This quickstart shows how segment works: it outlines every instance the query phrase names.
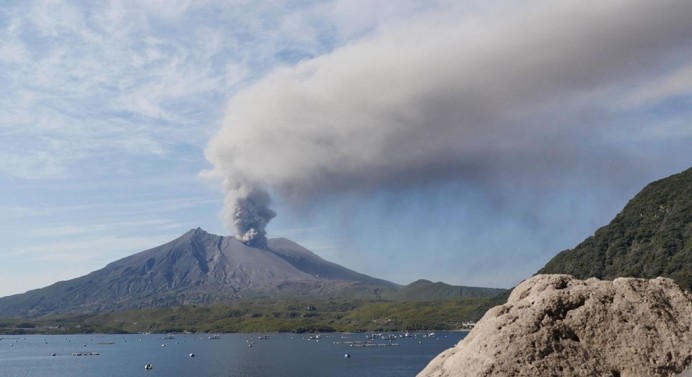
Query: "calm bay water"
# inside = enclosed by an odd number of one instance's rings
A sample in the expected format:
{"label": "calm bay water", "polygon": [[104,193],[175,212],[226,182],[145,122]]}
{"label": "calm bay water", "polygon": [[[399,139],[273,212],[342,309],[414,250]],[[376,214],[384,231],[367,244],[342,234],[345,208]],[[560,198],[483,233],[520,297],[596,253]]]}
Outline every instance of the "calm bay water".
{"label": "calm bay water", "polygon": [[[394,333],[395,339],[366,339],[366,334],[322,334],[319,339],[309,339],[310,335],[284,334],[268,334],[264,340],[260,334],[221,334],[219,339],[210,339],[205,335],[176,335],[171,340],[159,334],[125,335],[64,335],[0,336],[0,377],[95,377],[148,376],[244,377],[279,376],[283,377],[314,376],[414,376],[439,353],[460,341],[466,334],[458,332],[437,332],[433,337],[419,333],[405,339]],[[398,346],[352,347],[349,343],[365,341],[375,344],[398,344]],[[99,355],[74,356],[73,353],[93,353]],[[144,364],[152,364],[153,369],[145,371]]]}

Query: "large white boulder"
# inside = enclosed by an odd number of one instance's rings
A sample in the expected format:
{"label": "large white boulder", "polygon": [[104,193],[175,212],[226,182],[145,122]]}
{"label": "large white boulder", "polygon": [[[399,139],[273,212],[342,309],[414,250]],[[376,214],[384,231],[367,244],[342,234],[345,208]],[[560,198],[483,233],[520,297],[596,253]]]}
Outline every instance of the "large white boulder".
{"label": "large white boulder", "polygon": [[616,377],[671,376],[682,373],[692,360],[692,303],[690,295],[679,288],[671,279],[661,278],[651,279],[619,278],[612,281],[602,281],[594,278],[583,281],[568,275],[537,275],[523,282],[514,289],[507,302],[488,311],[466,338],[454,347],[437,356],[418,376],[422,377],[473,376],[608,376]]}

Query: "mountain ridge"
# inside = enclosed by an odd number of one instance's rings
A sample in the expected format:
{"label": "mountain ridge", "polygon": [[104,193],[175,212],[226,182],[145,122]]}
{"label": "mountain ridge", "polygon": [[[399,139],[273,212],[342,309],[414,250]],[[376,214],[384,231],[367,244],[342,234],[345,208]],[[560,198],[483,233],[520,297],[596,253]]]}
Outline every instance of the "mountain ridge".
{"label": "mountain ridge", "polygon": [[618,277],[654,278],[660,276],[673,278],[683,289],[692,289],[692,167],[682,172],[650,183],[631,199],[609,224],[600,228],[591,236],[572,249],[564,250],[551,259],[537,274],[552,274],[556,273],[569,274],[581,279],[592,277],[603,279],[611,279]]}
{"label": "mountain ridge", "polygon": [[[0,316],[38,316],[69,313],[98,313],[132,309],[175,306],[261,298],[298,297],[381,299],[395,299],[400,295],[411,299],[431,293],[423,289],[411,291],[408,287],[362,274],[326,260],[294,242],[284,238],[270,239],[266,248],[249,247],[234,237],[213,235],[197,227],[186,232],[178,238],[153,248],[122,258],[86,275],[20,294],[0,298]],[[476,292],[473,286],[456,292],[458,298],[485,295],[501,290],[486,289]]]}
{"label": "mountain ridge", "polygon": [[397,296],[402,299],[420,300],[420,298],[429,298],[435,300],[451,299],[459,297],[473,298],[490,297],[500,294],[506,291],[505,289],[478,287],[457,286],[444,283],[445,282],[435,282],[425,279],[419,279],[405,286],[397,292]]}

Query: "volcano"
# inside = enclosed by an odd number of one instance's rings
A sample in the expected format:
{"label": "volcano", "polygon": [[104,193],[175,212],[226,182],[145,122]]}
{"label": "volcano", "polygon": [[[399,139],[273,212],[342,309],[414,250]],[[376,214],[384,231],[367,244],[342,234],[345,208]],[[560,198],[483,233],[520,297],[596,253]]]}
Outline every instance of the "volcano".
{"label": "volcano", "polygon": [[[217,236],[198,228],[189,231],[178,238],[160,246],[123,258],[87,275],[16,295],[0,298],[0,317],[27,317],[71,313],[96,313],[122,310],[210,303],[234,300],[303,297],[362,299],[414,299],[418,297],[432,299],[430,292],[440,291],[439,283],[420,280],[408,286],[401,286],[391,282],[362,274],[325,260],[294,242],[284,238],[269,239],[266,247],[260,248],[251,247],[232,236]],[[444,284],[444,298],[489,296],[497,294],[502,289],[448,286]]]}
{"label": "volcano", "polygon": [[339,296],[345,294],[376,297],[385,292],[397,289],[399,285],[358,273],[323,259],[292,241],[285,239],[270,239],[267,248],[250,247],[233,237],[217,236],[198,228],[189,231],[171,242],[121,259],[87,275],[22,294],[0,298],[0,316],[31,316],[70,312],[95,313],[99,312],[150,307],[208,303],[249,298],[295,295]]}

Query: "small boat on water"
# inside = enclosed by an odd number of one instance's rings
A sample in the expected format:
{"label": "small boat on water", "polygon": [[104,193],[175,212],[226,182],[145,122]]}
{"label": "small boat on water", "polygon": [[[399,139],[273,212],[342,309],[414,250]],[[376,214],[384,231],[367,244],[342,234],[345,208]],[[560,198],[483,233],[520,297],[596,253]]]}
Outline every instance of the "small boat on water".
{"label": "small boat on water", "polygon": [[220,336],[215,334],[216,335],[209,336],[208,339],[213,340],[218,340],[222,338]]}
{"label": "small boat on water", "polygon": [[73,351],[72,356],[97,356],[101,354],[98,352],[74,352]]}

